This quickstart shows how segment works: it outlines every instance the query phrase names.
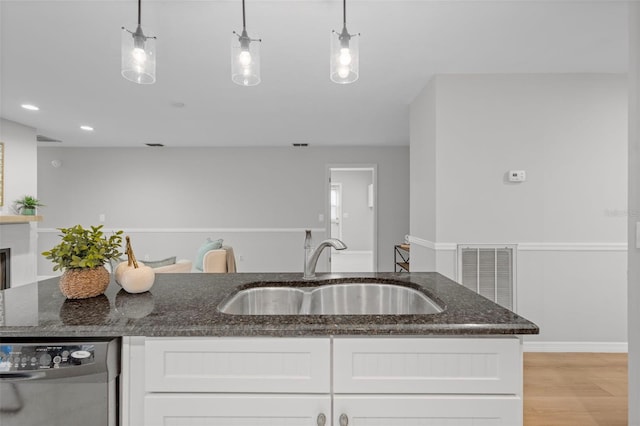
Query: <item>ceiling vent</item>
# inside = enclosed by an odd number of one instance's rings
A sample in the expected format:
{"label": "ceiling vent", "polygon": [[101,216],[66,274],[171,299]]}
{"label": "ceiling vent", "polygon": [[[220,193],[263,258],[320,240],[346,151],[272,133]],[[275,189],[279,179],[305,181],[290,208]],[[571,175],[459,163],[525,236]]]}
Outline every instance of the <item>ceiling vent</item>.
{"label": "ceiling vent", "polygon": [[146,143],[145,145],[149,147],[164,147],[164,144],[158,143]]}
{"label": "ceiling vent", "polygon": [[37,138],[37,142],[54,143],[61,143],[62,141],[47,136],[41,135],[37,135],[36,140]]}
{"label": "ceiling vent", "polygon": [[307,147],[310,145],[307,143],[292,143],[292,146],[297,147]]}

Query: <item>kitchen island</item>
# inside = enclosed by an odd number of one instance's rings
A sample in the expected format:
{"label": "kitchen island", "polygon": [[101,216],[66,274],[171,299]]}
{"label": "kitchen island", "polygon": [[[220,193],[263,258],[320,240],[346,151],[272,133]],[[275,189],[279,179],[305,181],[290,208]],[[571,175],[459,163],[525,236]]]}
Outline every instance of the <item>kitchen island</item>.
{"label": "kitchen island", "polygon": [[[289,273],[269,274],[158,274],[150,292],[131,296],[112,281],[104,295],[84,300],[68,300],[59,291],[57,278],[48,279],[35,284],[4,290],[5,304],[11,304],[11,311],[22,313],[12,318],[7,308],[0,324],[0,337],[22,336],[57,337],[178,336],[279,336],[374,335],[511,335],[536,334],[540,331],[535,324],[490,301],[437,273],[385,273],[320,275],[316,281],[303,281],[300,274]],[[250,316],[221,314],[216,308],[227,296],[240,289],[256,285],[269,286],[274,282],[295,286],[323,285],[342,278],[373,280],[389,280],[420,289],[445,309],[442,313],[431,315],[343,315],[328,316],[306,315]]]}
{"label": "kitchen island", "polygon": [[[151,292],[130,296],[112,282],[105,295],[80,301],[66,300],[57,287],[57,278],[5,291],[3,298],[13,309],[27,313],[12,318],[6,308],[0,337],[78,338],[122,336],[121,426],[189,425],[321,426],[516,425],[522,424],[522,350],[519,335],[538,333],[538,326],[436,273],[376,274],[321,275],[315,282],[302,281],[300,274],[192,274],[158,275]],[[282,285],[304,287],[329,284],[346,278],[350,281],[390,281],[420,290],[444,309],[441,313],[425,315],[233,315],[220,313],[216,307],[231,294],[247,287]]]}

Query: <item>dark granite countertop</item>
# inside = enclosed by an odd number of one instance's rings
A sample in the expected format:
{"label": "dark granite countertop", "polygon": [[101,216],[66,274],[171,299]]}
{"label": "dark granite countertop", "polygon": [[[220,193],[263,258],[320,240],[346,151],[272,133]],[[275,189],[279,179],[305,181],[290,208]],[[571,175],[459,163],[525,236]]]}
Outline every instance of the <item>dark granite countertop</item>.
{"label": "dark granite countertop", "polygon": [[[489,335],[536,334],[540,331],[535,324],[516,314],[493,303],[445,277],[436,273],[319,274],[317,282],[302,281],[299,273],[277,273],[255,274],[242,273],[238,274],[157,274],[155,283],[150,292],[133,295],[125,292],[113,281],[104,295],[84,300],[67,300],[59,291],[57,278],[2,291],[3,309],[0,313],[0,337],[95,337],[128,336],[308,336],[331,335]],[[256,285],[271,285],[275,282],[285,282],[289,285],[298,286],[322,285],[338,278],[347,278],[357,282],[357,277],[368,277],[367,281],[398,281],[408,286],[420,289],[445,308],[442,313],[426,315],[283,315],[255,316],[222,314],[217,309],[218,303],[240,288]]]}

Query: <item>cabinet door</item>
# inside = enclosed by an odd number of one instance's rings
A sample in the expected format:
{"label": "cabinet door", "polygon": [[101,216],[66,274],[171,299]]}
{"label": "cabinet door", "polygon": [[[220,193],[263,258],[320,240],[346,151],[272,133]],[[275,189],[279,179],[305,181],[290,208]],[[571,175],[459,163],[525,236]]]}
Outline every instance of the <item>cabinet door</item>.
{"label": "cabinet door", "polygon": [[[516,397],[464,396],[438,396],[380,395],[378,396],[334,396],[334,426],[487,426],[522,426],[521,399]],[[341,424],[341,415],[343,419]]]}
{"label": "cabinet door", "polygon": [[354,394],[382,394],[397,393],[420,394],[507,394],[522,395],[522,361],[520,340],[516,337],[510,338],[355,338],[335,338],[334,340],[334,368],[333,372],[334,392]]}
{"label": "cabinet door", "polygon": [[230,395],[218,394],[148,394],[145,398],[145,426],[314,426],[323,425],[318,416],[326,416],[326,426],[330,426],[330,417],[331,401],[329,395],[268,395],[236,394]]}
{"label": "cabinet door", "polygon": [[146,338],[145,346],[146,392],[153,392],[288,393],[330,393],[330,340],[326,338]]}

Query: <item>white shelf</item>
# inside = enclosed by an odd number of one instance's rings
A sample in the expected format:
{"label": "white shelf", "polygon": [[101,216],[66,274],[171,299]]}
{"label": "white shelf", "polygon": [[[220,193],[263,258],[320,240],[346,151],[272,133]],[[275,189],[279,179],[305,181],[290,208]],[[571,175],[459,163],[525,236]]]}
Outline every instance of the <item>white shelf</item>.
{"label": "white shelf", "polygon": [[28,223],[29,222],[39,222],[43,220],[43,217],[39,215],[0,215],[0,224]]}

